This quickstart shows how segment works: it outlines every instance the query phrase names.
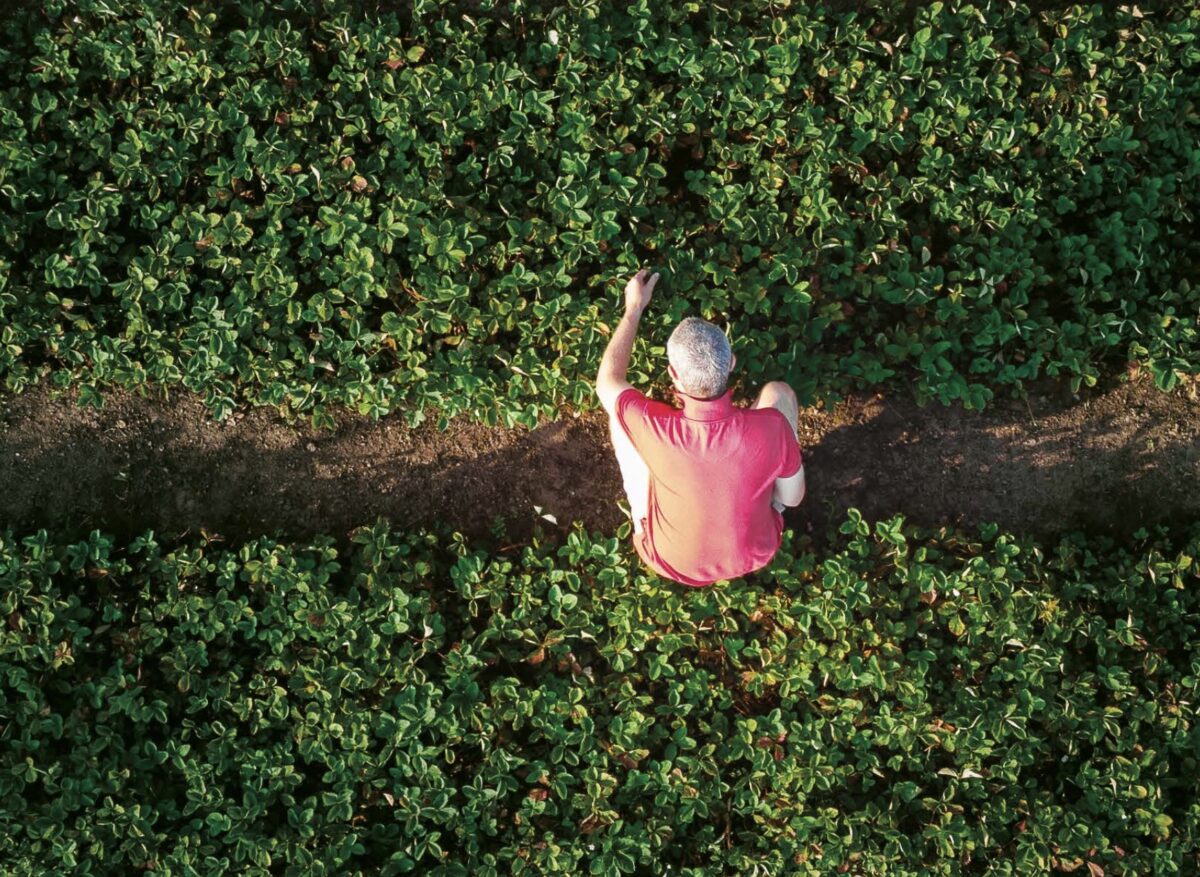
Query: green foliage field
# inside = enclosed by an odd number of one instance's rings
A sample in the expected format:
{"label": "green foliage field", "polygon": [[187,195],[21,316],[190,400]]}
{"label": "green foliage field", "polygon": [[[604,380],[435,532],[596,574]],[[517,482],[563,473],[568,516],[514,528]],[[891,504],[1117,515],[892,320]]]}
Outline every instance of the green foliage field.
{"label": "green foliage field", "polygon": [[682,315],[695,312],[728,325],[747,381],[787,377],[807,403],[890,381],[914,388],[919,397],[978,407],[1040,375],[1066,375],[1076,388],[1139,362],[1164,389],[1197,368],[1196,208],[1200,198],[1200,10],[1195,4],[1081,5],[1039,12],[1022,3],[867,5],[861,16],[788,0],[703,3],[378,2],[271,0],[211,3],[46,0],[0,22],[0,377],[15,391],[47,373],[56,386],[79,384],[88,403],[108,384],[184,386],[203,393],[217,417],[245,399],[328,422],[329,405],[346,403],[372,415],[403,409],[415,423],[430,409],[512,425],[592,402],[588,385],[615,315],[620,285],[644,262],[665,274],[640,347],[639,369]]}
{"label": "green foliage field", "polygon": [[1200,805],[1195,792],[1200,744],[1200,534],[1137,533],[1124,546],[1073,535],[1046,547],[995,532],[915,531],[898,518],[871,525],[852,510],[828,549],[781,552],[770,568],[750,578],[693,592],[632,569],[628,547],[575,530],[556,550],[536,542],[504,552],[429,533],[400,535],[377,523],[340,548],[329,538],[294,547],[260,537],[232,550],[196,539],[169,544],[149,533],[123,546],[96,532],[85,542],[62,544],[41,533],[0,536],[0,856],[6,874],[495,875],[1041,874],[1190,875],[1200,869]]}

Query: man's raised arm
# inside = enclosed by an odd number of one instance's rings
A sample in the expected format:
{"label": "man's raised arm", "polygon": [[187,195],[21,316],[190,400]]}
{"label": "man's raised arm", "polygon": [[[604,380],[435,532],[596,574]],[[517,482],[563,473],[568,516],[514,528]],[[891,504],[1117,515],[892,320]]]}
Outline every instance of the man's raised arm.
{"label": "man's raised arm", "polygon": [[623,391],[631,386],[626,378],[633,345],[642,313],[649,302],[659,276],[657,272],[647,278],[649,269],[641,269],[627,284],[625,290],[625,312],[608,344],[600,364],[596,382],[596,391],[602,405],[610,415],[614,414],[617,399]]}

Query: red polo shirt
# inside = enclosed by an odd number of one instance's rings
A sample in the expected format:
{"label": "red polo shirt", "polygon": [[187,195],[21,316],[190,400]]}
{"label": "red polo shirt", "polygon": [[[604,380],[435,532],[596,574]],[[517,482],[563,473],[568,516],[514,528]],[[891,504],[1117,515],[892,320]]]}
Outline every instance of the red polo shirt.
{"label": "red polo shirt", "polygon": [[648,514],[641,533],[634,536],[635,547],[645,563],[662,576],[697,587],[744,575],[768,564],[782,542],[783,518],[771,505],[775,478],[794,476],[803,464],[800,449],[786,416],[775,408],[738,408],[732,404],[732,390],[716,400],[701,400],[676,392],[683,409],[650,399],[634,388],[626,388],[617,399],[615,416],[650,471]]}

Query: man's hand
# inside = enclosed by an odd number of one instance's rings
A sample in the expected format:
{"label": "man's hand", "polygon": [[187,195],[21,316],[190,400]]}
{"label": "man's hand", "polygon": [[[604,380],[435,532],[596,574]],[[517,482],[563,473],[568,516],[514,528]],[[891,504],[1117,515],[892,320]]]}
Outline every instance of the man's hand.
{"label": "man's hand", "polygon": [[641,269],[628,282],[625,288],[625,310],[627,314],[633,314],[639,316],[650,302],[654,288],[659,280],[660,274],[656,272],[648,277],[649,269]]}

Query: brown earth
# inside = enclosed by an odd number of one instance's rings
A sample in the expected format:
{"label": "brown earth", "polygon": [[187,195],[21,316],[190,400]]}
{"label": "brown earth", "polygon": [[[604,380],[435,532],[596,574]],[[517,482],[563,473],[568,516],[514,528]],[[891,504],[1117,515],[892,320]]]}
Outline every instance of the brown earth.
{"label": "brown earth", "polygon": [[[532,430],[506,430],[457,421],[444,433],[428,425],[412,430],[395,417],[376,422],[344,412],[334,433],[289,426],[272,410],[251,409],[222,424],[211,421],[198,397],[174,394],[168,402],[112,391],[102,411],[81,408],[40,388],[0,402],[0,524],[78,534],[94,527],[126,537],[149,528],[167,536],[203,529],[235,540],[260,533],[303,539],[322,532],[340,536],[381,514],[402,528],[442,522],[473,536],[488,535],[499,517],[506,521],[508,540],[523,540],[538,523],[550,532],[557,528],[539,514],[554,515],[560,528],[577,519],[590,529],[611,532],[622,522],[620,482],[602,415],[570,415]],[[1200,519],[1200,403],[1195,382],[1179,393],[1161,394],[1145,379],[1090,393],[1082,401],[1058,391],[1035,393],[1026,401],[999,401],[983,413],[878,396],[855,397],[830,411],[803,410],[800,421],[809,490],[805,502],[787,518],[798,531],[820,533],[853,505],[871,520],[900,512],[920,524],[997,522],[1006,530],[1045,535],[1068,529],[1118,532],[1157,522]]]}

